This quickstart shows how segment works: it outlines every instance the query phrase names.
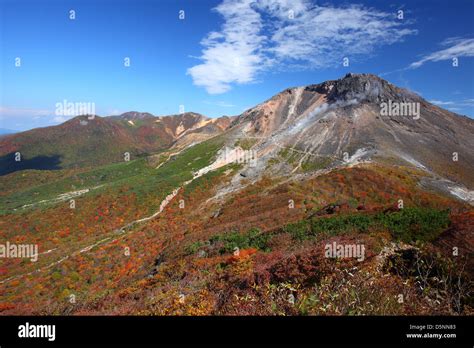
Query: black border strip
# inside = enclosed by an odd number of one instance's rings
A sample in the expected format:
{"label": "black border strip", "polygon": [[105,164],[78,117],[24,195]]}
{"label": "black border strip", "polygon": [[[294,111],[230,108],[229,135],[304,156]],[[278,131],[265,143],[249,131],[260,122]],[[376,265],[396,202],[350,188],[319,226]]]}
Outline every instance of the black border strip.
{"label": "black border strip", "polygon": [[[0,316],[0,344],[2,348],[16,345],[53,346],[64,344],[125,344],[134,346],[148,344],[171,345],[202,345],[257,344],[277,344],[292,345],[299,344],[358,345],[407,344],[421,346],[449,345],[453,346],[462,344],[471,346],[474,341],[472,316],[422,316],[400,317],[391,316],[337,317],[156,317],[124,316],[72,316],[68,317],[58,316]],[[56,340],[52,343],[45,338],[18,338],[19,326],[26,323],[40,325],[55,325]],[[456,333],[456,338],[407,338],[408,333]],[[433,329],[418,330],[410,329],[410,325],[433,325]],[[455,325],[455,329],[436,328],[436,325]]]}

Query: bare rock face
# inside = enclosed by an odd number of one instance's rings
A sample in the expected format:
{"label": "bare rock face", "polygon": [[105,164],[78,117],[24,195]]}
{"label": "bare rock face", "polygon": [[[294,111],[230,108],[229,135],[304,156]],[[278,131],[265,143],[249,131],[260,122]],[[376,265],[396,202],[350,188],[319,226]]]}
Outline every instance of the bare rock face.
{"label": "bare rock face", "polygon": [[357,74],[349,73],[343,78],[339,80],[329,82],[329,86],[333,86],[328,93],[328,101],[345,101],[356,100],[360,102],[379,103],[390,100],[409,101],[420,101],[420,97],[413,93],[407,90],[399,88],[380,78],[375,75],[369,74]]}

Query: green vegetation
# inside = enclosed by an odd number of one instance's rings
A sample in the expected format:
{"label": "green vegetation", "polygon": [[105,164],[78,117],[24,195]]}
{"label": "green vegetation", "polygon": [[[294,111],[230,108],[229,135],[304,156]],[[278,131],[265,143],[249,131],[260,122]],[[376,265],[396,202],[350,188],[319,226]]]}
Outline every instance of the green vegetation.
{"label": "green vegetation", "polygon": [[215,170],[209,172],[198,178],[194,180],[186,186],[184,194],[185,197],[189,197],[190,194],[195,191],[200,189],[204,189],[208,188],[212,186],[214,180],[215,180],[224,174],[228,170],[232,170],[230,171],[234,172],[243,166],[239,165],[241,164],[231,163]]}
{"label": "green vegetation", "polygon": [[219,250],[221,254],[226,253],[232,252],[236,248],[242,249],[253,248],[263,251],[269,251],[270,249],[268,245],[269,240],[272,236],[270,234],[262,232],[259,228],[252,228],[245,233],[233,232],[226,233],[214,236],[210,240],[211,245],[221,242],[222,246]]}
{"label": "green vegetation", "polygon": [[[92,188],[106,184],[109,185],[115,182],[152,171],[151,168],[147,167],[144,159],[140,159],[128,162],[116,163],[100,167],[84,172],[72,175],[46,184],[42,184],[21,190],[21,188],[16,192],[10,195],[0,197],[0,213],[4,213],[9,210],[20,207],[24,205],[57,198],[58,195],[71,191],[75,191],[87,188]],[[22,172],[18,172],[11,175],[21,175]],[[38,175],[43,174],[38,171]]]}
{"label": "green vegetation", "polygon": [[196,252],[205,245],[218,245],[222,247],[218,250],[222,254],[231,252],[237,247],[241,249],[254,248],[263,251],[270,251],[269,243],[272,238],[278,234],[287,233],[295,240],[301,241],[318,236],[324,237],[353,232],[366,233],[376,229],[389,231],[394,239],[406,242],[423,241],[432,241],[450,225],[449,211],[424,208],[406,208],[399,211],[386,213],[382,212],[374,214],[364,214],[358,213],[350,215],[341,215],[329,217],[317,217],[288,224],[281,228],[272,232],[263,232],[257,228],[253,228],[244,233],[234,231],[213,236],[208,242],[197,241],[186,248],[187,254],[191,254]]}
{"label": "green vegetation", "polygon": [[[300,170],[303,172],[309,172],[318,170],[326,168],[332,163],[333,159],[328,156],[319,156],[309,155],[301,164]],[[273,159],[271,163],[278,163],[283,160],[293,166],[296,166],[305,154],[294,150],[290,148],[285,148],[279,151],[277,159]]]}
{"label": "green vegetation", "polygon": [[[92,189],[84,196],[91,196],[103,193],[119,196],[121,190],[125,188],[132,193],[137,194],[138,198],[150,198],[159,206],[160,199],[187,180],[193,179],[193,172],[210,164],[222,145],[222,140],[214,138],[189,148],[171,159],[158,169],[148,166],[145,158],[141,158],[128,162],[116,163],[100,167],[84,172],[68,176],[52,182],[22,189],[8,195],[0,196],[0,214],[11,213],[13,209],[29,204],[50,200],[54,204],[59,195],[64,193],[88,188]],[[153,204],[148,207],[150,211],[156,208]],[[46,201],[38,206],[45,206]],[[11,174],[18,176],[21,172]],[[26,211],[22,209],[18,211]]]}
{"label": "green vegetation", "polygon": [[449,210],[438,210],[422,208],[405,208],[399,212],[381,216],[380,221],[391,233],[393,237],[407,242],[419,240],[424,241],[432,241],[450,225]]}
{"label": "green vegetation", "polygon": [[346,232],[368,232],[369,230],[376,229],[388,230],[395,239],[409,242],[418,240],[425,241],[430,241],[434,239],[449,226],[449,211],[445,210],[437,210],[425,208],[406,208],[396,212],[387,213],[343,215],[326,218],[314,218],[310,220],[303,220],[283,227],[283,231],[289,233],[295,239],[302,240],[312,236],[323,234],[330,235],[334,235]]}
{"label": "green vegetation", "polygon": [[318,170],[326,168],[332,163],[333,159],[330,157],[318,157],[310,156],[310,158],[304,162],[302,163],[301,168],[303,172],[309,172]]}
{"label": "green vegetation", "polygon": [[288,163],[293,164],[297,162],[301,156],[302,155],[297,152],[292,150],[293,149],[288,148],[284,148],[279,151],[278,156],[283,159],[287,161]]}
{"label": "green vegetation", "polygon": [[189,255],[197,253],[202,247],[206,245],[204,242],[200,241],[195,241],[197,242],[192,243],[185,248],[185,251],[187,255]]}
{"label": "green vegetation", "polygon": [[235,146],[239,146],[244,150],[249,150],[257,143],[257,139],[253,138],[240,138],[235,144]]}

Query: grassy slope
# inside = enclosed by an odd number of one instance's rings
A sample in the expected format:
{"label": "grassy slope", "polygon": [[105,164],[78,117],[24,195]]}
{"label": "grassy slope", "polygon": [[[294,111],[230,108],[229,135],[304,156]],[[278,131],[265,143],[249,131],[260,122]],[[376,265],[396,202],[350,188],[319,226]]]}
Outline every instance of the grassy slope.
{"label": "grassy slope", "polygon": [[[159,151],[170,146],[173,140],[171,136],[165,132],[163,125],[153,123],[152,119],[145,122],[140,120],[133,126],[125,121],[97,117],[93,120],[88,120],[84,117],[80,117],[82,121],[89,122],[85,125],[81,125],[77,117],[61,125],[36,129],[13,135],[0,140],[0,162],[1,174],[28,169],[54,169],[77,168],[115,163],[122,161],[126,152],[130,153],[133,158],[147,153]],[[22,159],[18,163],[14,159],[14,155],[17,151],[21,153]]]}
{"label": "grassy slope", "polygon": [[[3,214],[0,229],[1,240],[39,244],[40,252],[51,249],[57,250],[42,257],[35,265],[26,260],[8,259],[2,265],[8,268],[1,277],[6,278],[14,274],[23,273],[48,263],[64,255],[112,234],[115,229],[123,226],[128,222],[151,215],[158,209],[163,198],[184,182],[192,178],[192,172],[211,163],[221,145],[220,139],[214,139],[190,148],[158,169],[147,166],[144,159],[101,167],[90,171],[59,179],[55,182],[36,186],[7,195],[1,198]],[[43,199],[52,199],[72,188],[79,189],[104,184],[104,186],[76,198],[76,209],[69,209],[69,201],[56,203],[47,203],[13,211],[5,209],[30,203],[33,196],[36,201]]]}
{"label": "grassy slope", "polygon": [[[133,161],[110,164],[54,180],[54,176],[51,172],[29,171],[25,175],[46,176],[53,179],[43,184],[41,179],[35,186],[35,178],[31,179],[34,185],[22,189],[22,185],[18,185],[15,191],[7,195],[0,196],[0,214],[7,213],[15,208],[45,200],[52,200],[59,195],[67,192],[80,190],[104,185],[106,187],[93,190],[90,194],[98,194],[111,187],[129,186],[135,192],[146,196],[148,189],[155,189],[156,182],[164,181],[174,188],[183,182],[192,178],[192,172],[209,164],[222,143],[218,140],[210,140],[204,143],[197,145],[185,151],[178,157],[157,170],[147,165],[146,159],[142,158]],[[19,178],[26,173],[18,172],[9,175],[12,179],[8,178],[10,186],[18,184]]]}

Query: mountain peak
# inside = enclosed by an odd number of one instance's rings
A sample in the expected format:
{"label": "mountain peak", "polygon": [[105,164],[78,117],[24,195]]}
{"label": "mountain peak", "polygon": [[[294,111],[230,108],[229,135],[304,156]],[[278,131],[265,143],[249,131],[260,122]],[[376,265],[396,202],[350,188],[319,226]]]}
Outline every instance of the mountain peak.
{"label": "mountain peak", "polygon": [[344,101],[346,102],[351,101],[379,103],[383,101],[394,100],[419,100],[420,98],[417,94],[402,88],[396,86],[374,74],[369,74],[349,73],[337,80],[331,80],[318,84],[306,86],[305,90],[315,92],[326,95],[328,102]]}
{"label": "mountain peak", "polygon": [[[451,153],[453,149],[470,157],[465,161],[472,161],[469,149],[472,145],[473,121],[463,119],[450,112],[434,106],[411,91],[398,87],[373,74],[358,74],[350,73],[339,79],[312,85],[287,89],[244,113],[232,123],[231,127],[238,136],[262,139],[258,149],[267,156],[275,156],[283,148],[290,148],[305,154],[304,161],[309,157],[338,159],[344,151],[350,156],[363,154],[364,159],[370,158],[376,154],[379,158],[390,159],[397,158],[403,163],[408,162],[456,180],[472,184],[474,177],[466,169],[459,167],[457,173],[447,172],[446,168],[452,168]],[[428,150],[418,151],[420,144],[424,144]],[[383,105],[392,111],[382,114]],[[462,144],[459,139],[466,140]]]}
{"label": "mountain peak", "polygon": [[150,118],[156,117],[155,116],[149,113],[145,112],[130,111],[128,112],[122,113],[121,115],[115,116],[113,117],[116,117],[127,120],[134,120]]}

